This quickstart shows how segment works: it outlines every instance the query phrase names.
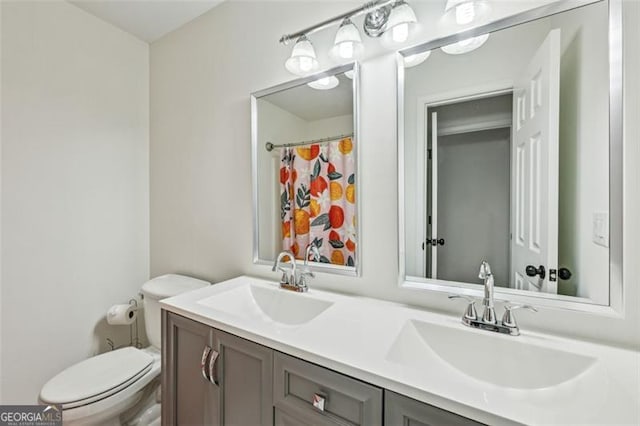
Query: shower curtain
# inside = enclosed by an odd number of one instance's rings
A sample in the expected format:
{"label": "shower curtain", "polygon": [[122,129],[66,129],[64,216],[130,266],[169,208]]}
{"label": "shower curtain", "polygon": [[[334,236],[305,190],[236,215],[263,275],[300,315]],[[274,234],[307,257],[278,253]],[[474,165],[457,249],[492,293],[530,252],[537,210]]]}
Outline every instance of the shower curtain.
{"label": "shower curtain", "polygon": [[282,250],[291,250],[298,259],[303,259],[307,245],[312,243],[318,247],[321,257],[318,261],[337,265],[354,266],[357,240],[356,230],[355,185],[355,146],[351,137],[322,144],[314,144],[292,148],[286,147],[281,150],[280,185],[280,200],[282,228]]}

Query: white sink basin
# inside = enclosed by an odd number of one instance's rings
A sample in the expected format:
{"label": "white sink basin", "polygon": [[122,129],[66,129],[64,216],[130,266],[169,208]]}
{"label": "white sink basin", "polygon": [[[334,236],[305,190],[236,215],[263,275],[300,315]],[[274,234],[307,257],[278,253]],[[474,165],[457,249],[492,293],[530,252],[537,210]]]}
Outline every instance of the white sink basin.
{"label": "white sink basin", "polygon": [[306,323],[315,318],[331,306],[333,302],[314,297],[306,293],[297,293],[275,287],[249,284],[233,288],[198,301],[197,303],[237,317],[252,321],[273,322],[289,325],[298,325]]}
{"label": "white sink basin", "polygon": [[428,362],[435,355],[461,373],[479,380],[503,387],[519,389],[539,389],[552,387],[576,378],[589,369],[596,362],[594,358],[575,353],[524,343],[521,336],[512,336],[500,335],[485,331],[468,329],[461,324],[457,327],[424,322],[409,319],[404,325],[387,354],[387,360],[416,368],[438,368]]}

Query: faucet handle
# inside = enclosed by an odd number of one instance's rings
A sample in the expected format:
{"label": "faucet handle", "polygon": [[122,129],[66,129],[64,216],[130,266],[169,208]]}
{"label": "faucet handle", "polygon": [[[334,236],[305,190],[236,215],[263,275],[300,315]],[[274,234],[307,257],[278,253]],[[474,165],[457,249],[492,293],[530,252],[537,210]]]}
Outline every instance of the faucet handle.
{"label": "faucet handle", "polygon": [[307,288],[307,277],[314,278],[316,278],[314,274],[310,269],[306,268],[299,273],[298,280],[296,284],[297,285],[302,288]]}
{"label": "faucet handle", "polygon": [[518,309],[525,309],[529,310],[533,312],[538,312],[536,308],[530,305],[524,304],[505,304],[505,311],[502,320],[502,324],[507,327],[514,328],[518,328],[517,323],[515,317],[511,312]]}
{"label": "faucet handle", "polygon": [[469,304],[465,310],[463,318],[469,320],[477,320],[478,317],[475,305],[476,300],[470,296],[464,295],[449,295],[448,298],[451,299],[465,299]]}

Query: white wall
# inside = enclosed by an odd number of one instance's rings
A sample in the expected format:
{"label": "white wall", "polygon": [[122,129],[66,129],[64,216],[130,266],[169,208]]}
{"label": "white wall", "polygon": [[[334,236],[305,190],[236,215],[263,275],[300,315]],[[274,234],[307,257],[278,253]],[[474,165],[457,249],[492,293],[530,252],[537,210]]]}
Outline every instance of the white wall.
{"label": "white wall", "polygon": [[[252,264],[250,121],[249,93],[292,79],[282,66],[290,50],[276,43],[282,33],[301,28],[342,12],[352,4],[333,2],[227,2],[151,45],[151,271],[153,276],[168,272],[188,272],[216,282],[246,273],[276,279],[270,268]],[[460,304],[449,302],[444,294],[398,288],[398,252],[396,122],[396,55],[388,53],[363,61],[361,69],[361,157],[359,201],[363,203],[361,222],[362,276],[358,278],[319,274],[311,286],[407,303],[459,315]],[[625,206],[624,268],[626,296],[625,317],[596,317],[586,313],[541,309],[537,315],[520,314],[519,321],[523,328],[544,330],[638,347],[640,336],[637,302],[640,295],[636,277],[640,276],[640,263],[634,261],[640,254],[640,193],[637,187],[640,171],[633,165],[640,162],[638,93],[640,86],[634,76],[639,74],[640,28],[639,4],[625,0],[626,41],[625,168]],[[334,33],[327,31],[314,40],[322,61]],[[500,2],[500,7],[516,8],[527,2]],[[420,7],[441,9],[439,2],[423,2]],[[432,38],[438,31],[427,23],[423,26],[431,31],[422,40]],[[259,37],[246,37],[247,27]]]}
{"label": "white wall", "polygon": [[559,282],[559,291],[563,294],[576,295],[599,301],[608,301],[608,290],[600,284],[607,280],[609,270],[608,266],[609,250],[592,242],[592,222],[594,212],[609,212],[609,147],[600,141],[607,140],[609,129],[597,118],[608,114],[608,87],[604,84],[594,84],[599,81],[606,81],[608,74],[608,63],[597,58],[606,56],[608,39],[603,31],[598,30],[606,24],[606,2],[586,8],[581,8],[570,14],[559,15],[551,19],[552,25],[562,28],[561,48],[560,101],[560,167],[559,182],[560,188],[559,209],[559,267],[569,267],[573,273],[572,280]]}
{"label": "white wall", "polygon": [[43,384],[61,370],[105,348],[105,337],[115,338],[117,344],[128,343],[128,327],[109,327],[103,317],[110,305],[125,302],[137,293],[141,284],[148,278],[148,45],[64,1],[34,2],[2,2],[2,161],[1,166],[2,198],[2,281],[1,320],[2,361],[0,368],[1,404],[34,404]]}
{"label": "white wall", "polygon": [[345,134],[349,134],[353,132],[353,115],[351,114],[344,115],[311,121],[308,122],[307,129],[307,138],[310,139],[324,138],[332,136],[336,136]]}

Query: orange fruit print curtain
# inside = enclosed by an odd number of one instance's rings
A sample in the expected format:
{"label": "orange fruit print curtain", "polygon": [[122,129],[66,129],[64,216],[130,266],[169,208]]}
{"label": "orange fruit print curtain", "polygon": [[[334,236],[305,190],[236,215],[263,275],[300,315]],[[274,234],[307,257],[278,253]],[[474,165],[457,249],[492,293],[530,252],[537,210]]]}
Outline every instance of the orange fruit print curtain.
{"label": "orange fruit print curtain", "polygon": [[315,261],[340,265],[355,266],[356,241],[355,146],[351,137],[322,144],[315,144],[294,148],[284,147],[281,151],[280,184],[280,202],[283,250],[291,250],[298,259],[303,259],[306,247],[312,243],[318,247],[321,257]]}

